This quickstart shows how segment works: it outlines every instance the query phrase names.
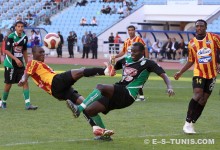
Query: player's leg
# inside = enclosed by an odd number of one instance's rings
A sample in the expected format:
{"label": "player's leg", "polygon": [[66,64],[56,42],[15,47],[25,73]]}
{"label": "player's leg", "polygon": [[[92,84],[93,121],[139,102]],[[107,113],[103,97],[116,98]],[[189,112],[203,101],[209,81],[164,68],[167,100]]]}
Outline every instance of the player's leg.
{"label": "player's leg", "polygon": [[8,107],[6,106],[6,102],[11,88],[12,84],[5,83],[4,90],[2,96],[1,100],[2,98],[2,103],[1,107],[4,108]]}
{"label": "player's leg", "polygon": [[95,87],[97,88],[91,92],[88,96],[81,104],[77,106],[78,105],[72,105],[70,106],[75,118],[79,117],[80,113],[84,110],[85,110],[85,108],[94,102],[98,100],[102,97],[104,96],[110,99],[112,97],[114,90],[114,86],[112,85],[105,85],[99,84]]}
{"label": "player's leg", "polygon": [[15,78],[14,74],[14,70],[13,68],[3,67],[5,68],[4,75],[4,81],[5,83],[3,92],[2,97],[2,106],[0,107],[5,108],[6,108],[6,102],[12,85],[12,83],[14,83]]}
{"label": "player's leg", "polygon": [[96,89],[92,91],[89,95],[78,107],[78,113],[79,113],[78,115],[88,106],[94,102],[98,100],[103,96],[104,96],[110,99],[112,96],[114,92],[114,85],[110,85],[98,84],[96,87]]}
{"label": "player's leg", "polygon": [[198,101],[198,103],[195,109],[195,112],[193,116],[192,122],[195,123],[196,123],[196,122],[201,115],[208,100],[208,99],[212,92],[214,88],[214,86],[216,82],[216,78],[212,78],[214,79],[205,79],[205,84],[203,90],[203,95]]}
{"label": "player's leg", "polygon": [[[23,94],[25,102],[25,109],[28,110],[35,110],[39,107],[31,105],[30,100],[30,94],[28,82],[24,82],[26,83],[23,85]],[[23,66],[23,68],[15,69],[14,76],[15,74],[15,83],[18,83],[22,77],[25,69]]]}
{"label": "player's leg", "polygon": [[90,118],[92,118],[97,125],[98,126],[93,126],[93,133],[96,137],[95,136],[95,140],[112,140],[110,136],[114,134],[114,132],[115,131],[106,129],[104,124],[101,118],[98,114],[98,113],[103,112],[107,111],[106,110],[106,107],[101,103],[99,101],[95,101],[97,102],[92,103],[89,107],[84,110],[89,116],[93,116]]}
{"label": "player's leg", "polygon": [[139,97],[134,101],[145,101],[144,93],[143,92],[143,88],[140,88],[138,92],[139,93]]}
{"label": "player's leg", "polygon": [[196,133],[194,129],[192,119],[193,121],[193,116],[195,115],[195,111],[198,104],[198,101],[201,99],[203,99],[203,95],[204,91],[203,89],[205,85],[205,80],[203,78],[199,77],[193,77],[193,96],[189,103],[187,113],[186,119],[185,123],[183,127],[183,130],[185,133],[192,134]]}
{"label": "player's leg", "polygon": [[104,69],[102,68],[81,68],[79,69],[72,69],[71,72],[72,78],[76,81],[78,80],[82,77],[89,77],[99,75],[105,75],[104,73]]}
{"label": "player's leg", "polygon": [[23,94],[25,102],[25,109],[28,110],[34,110],[38,109],[38,106],[31,105],[30,100],[30,93],[28,83],[27,81],[23,86]]}

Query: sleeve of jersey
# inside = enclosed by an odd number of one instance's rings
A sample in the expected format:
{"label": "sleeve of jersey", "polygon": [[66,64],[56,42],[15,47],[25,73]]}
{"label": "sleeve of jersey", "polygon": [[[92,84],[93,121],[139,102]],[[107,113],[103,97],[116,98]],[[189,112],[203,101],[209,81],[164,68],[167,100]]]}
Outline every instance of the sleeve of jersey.
{"label": "sleeve of jersey", "polygon": [[115,67],[114,65],[115,70],[119,70],[122,69],[122,65],[125,60],[125,58],[121,58],[123,59],[118,60],[115,65]]}
{"label": "sleeve of jersey", "polygon": [[141,39],[140,37],[138,42],[142,43],[144,46],[145,47],[146,47],[146,43],[144,42],[142,38]]}
{"label": "sleeve of jersey", "polygon": [[195,58],[193,54],[193,47],[191,46],[191,42],[189,42],[188,47],[188,61],[190,62],[194,62],[195,60]]}
{"label": "sleeve of jersey", "polygon": [[33,61],[29,61],[26,67],[25,72],[26,73],[30,75],[33,75],[36,71],[39,65],[37,62],[38,61],[31,60]]}
{"label": "sleeve of jersey", "polygon": [[146,66],[148,71],[151,72],[153,72],[157,74],[158,76],[162,74],[163,73],[165,73],[164,69],[159,65],[153,61],[149,60],[148,60],[146,64],[148,64]]}
{"label": "sleeve of jersey", "polygon": [[6,45],[5,49],[9,51],[11,51],[11,49],[13,45],[13,38],[9,37],[8,38],[6,41]]}
{"label": "sleeve of jersey", "polygon": [[127,51],[127,46],[126,48],[127,43],[126,45],[127,42],[125,41],[123,45],[122,51],[126,53]]}
{"label": "sleeve of jersey", "polygon": [[214,33],[213,38],[215,42],[215,44],[217,48],[217,63],[220,64],[220,35],[219,37],[216,33],[215,35]]}

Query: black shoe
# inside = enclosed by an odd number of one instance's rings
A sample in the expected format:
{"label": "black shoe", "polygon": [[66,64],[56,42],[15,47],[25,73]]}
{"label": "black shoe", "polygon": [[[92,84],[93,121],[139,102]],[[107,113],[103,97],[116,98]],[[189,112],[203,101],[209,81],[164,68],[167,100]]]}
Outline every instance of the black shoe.
{"label": "black shoe", "polygon": [[25,107],[26,110],[37,110],[38,108],[38,106],[34,106],[30,104],[30,105]]}
{"label": "black shoe", "polygon": [[77,118],[80,116],[80,113],[78,108],[77,105],[76,105],[69,100],[66,100],[67,107],[72,111],[74,117]]}

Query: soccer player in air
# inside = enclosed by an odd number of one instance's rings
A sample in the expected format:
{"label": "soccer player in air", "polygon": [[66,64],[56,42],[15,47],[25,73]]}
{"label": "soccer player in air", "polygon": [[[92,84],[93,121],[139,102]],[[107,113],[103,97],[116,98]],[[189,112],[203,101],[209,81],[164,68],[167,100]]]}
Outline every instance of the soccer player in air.
{"label": "soccer player in air", "polygon": [[[6,44],[5,53],[6,55],[4,61],[4,66],[5,70],[4,72],[5,84],[1,102],[2,102],[1,106],[2,108],[6,108],[6,101],[8,97],[12,84],[18,83],[22,76],[25,68],[25,63],[29,62],[28,61],[27,46],[28,39],[26,35],[23,31],[24,31],[24,23],[21,21],[17,21],[15,24],[15,31],[10,34],[7,39]],[[30,104],[30,98],[28,82],[26,82],[23,86],[23,93],[25,101],[25,109],[28,110],[36,110],[38,107]]]}
{"label": "soccer player in air", "polygon": [[[123,47],[121,51],[119,52],[120,53],[114,56],[116,57],[112,58],[115,63],[115,60],[113,59],[118,58],[124,56],[126,53],[126,55],[130,55],[131,53],[131,47],[134,42],[138,42],[142,43],[145,47],[145,51],[144,56],[147,58],[149,58],[149,54],[148,49],[146,46],[146,44],[140,36],[136,36],[135,33],[136,31],[135,26],[131,25],[127,27],[129,38],[124,41]],[[145,98],[143,92],[143,87],[139,89],[139,97],[135,100],[138,101],[145,101]]]}
{"label": "soccer player in air", "polygon": [[195,22],[196,32],[196,36],[189,41],[188,46],[189,51],[188,52],[188,60],[181,70],[175,73],[174,77],[177,81],[181,76],[186,71],[194,64],[194,74],[192,79],[193,95],[189,103],[185,123],[183,127],[183,131],[187,134],[196,134],[193,124],[197,121],[201,114],[213,89],[216,82],[216,77],[220,70],[219,60],[216,51],[220,49],[220,37],[217,35],[212,33],[206,32],[207,26],[207,22],[203,20],[198,20]]}
{"label": "soccer player in air", "polygon": [[[88,77],[98,75],[109,75],[109,73],[108,68],[88,68],[74,69],[58,74],[53,71],[48,65],[44,63],[45,56],[45,52],[44,49],[38,46],[35,46],[32,48],[33,60],[29,61],[27,64],[26,68],[22,77],[18,84],[18,86],[22,86],[26,84],[29,77],[30,75],[36,84],[36,85],[41,88],[54,97],[59,100],[67,100],[67,99],[73,103],[77,104],[81,104],[84,99],[76,90],[72,88],[72,85],[83,76]],[[113,134],[113,131],[105,129],[105,128],[100,120],[100,116],[99,115],[93,116],[91,119],[85,112],[84,114],[87,120],[94,129],[94,135],[97,136],[102,137]],[[99,125],[100,127],[96,126]]]}
{"label": "soccer player in air", "polygon": [[169,96],[173,96],[174,94],[170,80],[165,72],[162,67],[153,61],[148,59],[144,57],[144,52],[145,48],[143,44],[138,42],[134,42],[131,47],[131,55],[127,56],[116,62],[114,69],[117,70],[123,69],[122,75],[122,79],[118,82],[112,85],[108,84],[98,84],[96,87],[80,105],[76,105],[71,102],[67,100],[67,104],[73,113],[76,118],[79,116],[82,111],[84,111],[90,116],[95,116],[99,113],[107,114],[110,110],[119,109],[125,108],[131,105],[135,100],[138,94],[139,89],[141,88],[148,78],[151,72],[155,73],[163,79],[165,83],[167,88],[167,92]]}

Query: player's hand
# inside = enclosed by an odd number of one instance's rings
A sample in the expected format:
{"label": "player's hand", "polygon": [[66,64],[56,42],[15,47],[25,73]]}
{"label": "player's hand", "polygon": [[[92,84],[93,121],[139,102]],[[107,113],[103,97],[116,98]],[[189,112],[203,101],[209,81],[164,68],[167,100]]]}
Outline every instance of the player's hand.
{"label": "player's hand", "polygon": [[176,72],[174,75],[174,79],[177,80],[178,80],[181,75],[181,73],[180,72]]}
{"label": "player's hand", "polygon": [[18,84],[19,87],[20,85],[20,87],[24,85],[25,83],[25,81],[21,79]]}
{"label": "player's hand", "polygon": [[175,91],[174,93],[173,89],[167,89],[167,94],[170,96],[168,97],[173,96],[175,95]]}
{"label": "player's hand", "polygon": [[23,65],[23,63],[17,58],[16,57],[15,61],[18,66],[18,67],[22,67]]}
{"label": "player's hand", "polygon": [[110,63],[113,65],[115,65],[116,60],[115,56],[110,56]]}

